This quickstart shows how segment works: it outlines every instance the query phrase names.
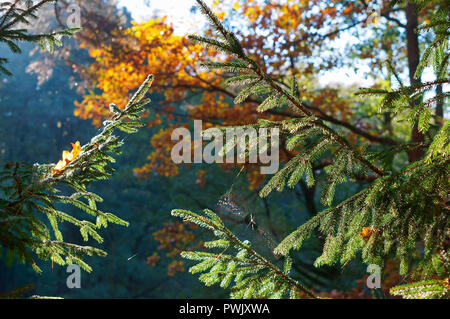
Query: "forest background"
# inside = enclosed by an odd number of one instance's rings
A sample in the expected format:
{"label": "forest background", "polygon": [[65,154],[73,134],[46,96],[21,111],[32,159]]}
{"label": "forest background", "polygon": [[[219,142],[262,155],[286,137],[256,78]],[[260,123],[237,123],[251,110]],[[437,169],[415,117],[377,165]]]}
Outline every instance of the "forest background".
{"label": "forest background", "polygon": [[[91,190],[103,196],[102,208],[128,221],[130,227],[112,226],[102,232],[106,241],[99,246],[109,253],[106,258],[90,257],[87,262],[94,268],[91,273],[82,272],[82,289],[68,289],[66,285],[67,269],[48,263],[41,265],[44,272],[40,276],[27,266],[14,262],[9,266],[0,263],[0,293],[28,285],[35,294],[73,298],[177,298],[228,297],[228,291],[206,287],[186,271],[193,264],[178,257],[181,251],[196,249],[208,235],[179,222],[168,214],[175,208],[197,210],[216,207],[223,196],[231,190],[243,210],[250,211],[276,242],[322,209],[317,188],[308,188],[303,180],[294,189],[270,195],[270,200],[257,197],[265,181],[255,166],[244,167],[244,174],[239,174],[241,166],[200,164],[178,167],[170,159],[170,134],[174,127],[191,127],[193,119],[203,119],[205,127],[248,124],[256,121],[255,101],[248,100],[238,105],[232,103],[235,93],[222,88],[222,78],[197,67],[202,60],[220,58],[220,54],[191,43],[185,36],[189,33],[211,34],[211,30],[192,3],[184,14],[172,11],[177,1],[169,1],[167,11],[154,10],[151,0],[143,7],[121,2],[95,0],[91,1],[59,1],[57,5],[46,7],[34,29],[42,32],[64,27],[71,13],[67,11],[72,2],[79,4],[81,30],[73,39],[64,39],[63,46],[52,53],[44,52],[29,44],[22,44],[22,55],[12,54],[7,47],[0,47],[0,56],[10,59],[6,66],[13,76],[3,77],[0,86],[0,166],[12,160],[30,163],[56,162],[62,150],[75,141],[87,142],[97,131],[99,126],[108,116],[108,103],[123,105],[148,73],[155,74],[151,106],[146,118],[146,128],[127,138],[124,153],[114,165],[118,170],[112,179],[95,184]],[[372,85],[379,88],[390,88],[397,84],[385,60],[394,61],[401,76],[408,82],[408,60],[406,46],[406,20],[402,12],[387,11],[385,1],[208,1],[223,23],[237,33],[254,58],[264,62],[270,73],[295,75],[312,108],[336,125],[347,130],[351,141],[365,140],[375,144],[395,145],[395,140],[410,134],[408,124],[391,123],[389,113],[374,117],[380,99],[355,97],[353,93],[358,87]],[[312,237],[294,257],[294,276],[328,297],[370,298],[375,295],[365,286],[366,266],[359,260],[350,262],[345,268],[333,267],[316,269],[311,265],[320,254],[321,238]],[[383,293],[387,296],[391,286],[407,282],[408,278],[399,276],[393,263],[387,262],[383,271]],[[267,242],[252,235],[245,221],[229,216],[228,221],[238,235],[255,239],[257,248],[268,251]],[[367,180],[342,185],[336,192],[337,199],[344,199],[363,187]],[[66,238],[74,242],[83,242],[77,229],[63,227]],[[445,117],[443,104],[436,106],[436,116]],[[284,114],[268,113],[268,119],[281,119]],[[328,163],[324,162],[315,167],[318,176]],[[419,39],[421,49],[430,41],[425,37]],[[433,77],[428,69],[421,80]]]}

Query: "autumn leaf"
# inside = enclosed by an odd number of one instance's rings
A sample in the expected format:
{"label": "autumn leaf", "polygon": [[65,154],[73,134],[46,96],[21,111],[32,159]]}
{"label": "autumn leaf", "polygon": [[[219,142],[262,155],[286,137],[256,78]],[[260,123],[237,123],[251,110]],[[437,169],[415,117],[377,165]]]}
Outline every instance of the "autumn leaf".
{"label": "autumn leaf", "polygon": [[77,141],[74,145],[72,142],[72,150],[71,152],[65,151],[63,151],[62,156],[62,160],[58,161],[58,162],[53,169],[52,173],[55,175],[61,172],[65,169],[68,164],[77,158],[81,151],[81,146],[79,141]]}
{"label": "autumn leaf", "polygon": [[374,233],[378,231],[378,229],[373,229],[369,227],[363,227],[362,232],[361,230],[360,234],[366,241],[370,239],[370,238]]}

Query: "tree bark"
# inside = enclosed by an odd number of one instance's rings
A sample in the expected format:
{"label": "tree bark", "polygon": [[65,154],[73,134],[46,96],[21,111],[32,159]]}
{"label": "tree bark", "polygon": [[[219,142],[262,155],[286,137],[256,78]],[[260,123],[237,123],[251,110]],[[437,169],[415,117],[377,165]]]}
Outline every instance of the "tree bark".
{"label": "tree bark", "polygon": [[[437,123],[435,124],[441,125],[442,123],[440,122],[444,116],[443,106],[444,104],[444,100],[441,100],[437,101],[435,113],[438,118],[437,119]],[[439,84],[436,89],[436,95],[439,95],[443,93],[443,88],[442,84]]]}
{"label": "tree bark", "polygon": [[[421,81],[419,77],[417,80],[414,76],[417,69],[420,59],[420,53],[419,46],[418,35],[416,31],[418,24],[417,4],[407,2],[405,9],[407,21],[406,31],[407,35],[407,50],[409,71],[410,85],[420,84]],[[418,123],[416,122],[413,127],[411,134],[411,143],[419,143],[424,141],[424,136],[418,129]],[[423,150],[419,148],[415,148],[415,149],[408,152],[408,156],[410,163],[418,160],[424,155]],[[416,101],[412,101],[413,106],[420,101],[414,100]]]}

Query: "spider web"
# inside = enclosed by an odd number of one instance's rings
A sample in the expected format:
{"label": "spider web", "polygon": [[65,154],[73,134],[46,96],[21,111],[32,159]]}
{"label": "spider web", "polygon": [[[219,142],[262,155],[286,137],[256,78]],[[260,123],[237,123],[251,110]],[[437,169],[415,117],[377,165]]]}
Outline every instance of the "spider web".
{"label": "spider web", "polygon": [[[250,233],[255,234],[264,242],[266,247],[270,250],[272,256],[277,259],[281,257],[273,253],[277,245],[277,244],[272,235],[258,224],[253,214],[250,213],[248,209],[245,208],[245,200],[240,199],[238,195],[231,189],[221,197],[217,203],[218,210],[222,217],[222,218],[231,220],[235,223],[247,224],[244,230],[248,235]],[[237,237],[242,237],[242,233],[241,235]]]}

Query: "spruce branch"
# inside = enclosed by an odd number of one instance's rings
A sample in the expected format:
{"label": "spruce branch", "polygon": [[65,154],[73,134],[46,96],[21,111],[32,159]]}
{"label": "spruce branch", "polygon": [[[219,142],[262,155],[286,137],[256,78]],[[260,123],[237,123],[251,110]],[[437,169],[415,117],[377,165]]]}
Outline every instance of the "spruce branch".
{"label": "spruce branch", "polygon": [[[374,164],[370,162],[362,156],[358,150],[352,146],[344,137],[328,126],[314,114],[309,110],[307,105],[293,95],[289,90],[285,90],[264,71],[252,58],[245,54],[240,45],[236,48],[236,42],[239,42],[232,32],[227,31],[212,11],[208,8],[204,2],[200,0],[196,0],[203,13],[207,16],[213,27],[221,34],[223,39],[227,42],[230,48],[235,48],[232,53],[237,59],[240,66],[248,72],[253,73],[259,80],[251,83],[243,89],[235,100],[235,104],[245,101],[250,95],[254,94],[269,93],[269,96],[259,109],[261,112],[283,104],[279,98],[282,97],[296,108],[306,117],[311,117],[315,119],[317,125],[327,132],[331,138],[342,146],[349,149],[356,159],[379,176],[386,174]],[[207,66],[214,66],[214,68],[221,68],[221,62],[209,62],[203,64]],[[209,46],[210,42],[203,42],[201,38],[195,36],[195,41]],[[222,67],[227,68],[227,61]]]}
{"label": "spruce branch", "polygon": [[[306,288],[302,284],[288,276],[291,265],[291,259],[287,259],[283,271],[252,249],[248,241],[241,241],[225,226],[223,222],[216,214],[209,210],[205,209],[204,216],[185,210],[176,209],[171,212],[172,215],[181,218],[186,222],[190,222],[212,231],[219,240],[205,243],[205,248],[226,248],[232,246],[239,251],[236,256],[220,253],[188,252],[182,252],[181,257],[201,262],[189,269],[192,274],[211,269],[209,274],[202,275],[200,279],[209,285],[222,281],[221,286],[225,287],[229,284],[232,277],[235,277],[235,284],[232,290],[232,295],[248,298],[256,297],[281,297],[294,289],[304,294],[309,298],[318,298]],[[251,290],[250,287],[254,287],[255,283],[267,282],[268,278],[271,285],[261,295],[261,291]],[[240,296],[237,292],[244,290],[244,294]],[[275,285],[280,281],[280,286]],[[251,276],[245,275],[256,274]]]}
{"label": "spruce branch", "polygon": [[416,282],[409,284],[402,285],[391,288],[390,293],[394,295],[401,296],[407,299],[424,299],[445,298],[449,298],[450,289],[449,278],[445,280],[432,280],[426,281]]}
{"label": "spruce branch", "polygon": [[[30,5],[28,1],[25,5],[25,10],[21,4],[22,0],[17,0],[14,2],[3,4],[4,7],[9,5],[8,9],[3,8],[0,12],[4,11],[0,17],[0,42],[5,42],[13,53],[21,53],[21,49],[17,43],[18,41],[38,43],[42,50],[46,50],[53,54],[55,46],[62,46],[62,39],[64,36],[71,37],[77,32],[81,30],[80,28],[72,28],[60,30],[47,34],[31,34],[28,29],[24,28],[32,23],[32,21],[38,19],[37,11],[50,2],[55,2],[59,0],[44,0],[40,1],[34,5]],[[10,76],[13,75],[3,66],[9,61],[4,58],[0,58],[0,73]]]}
{"label": "spruce branch", "polygon": [[[282,137],[286,137],[286,152],[302,148],[300,152],[292,154],[287,164],[273,176],[260,192],[260,196],[265,197],[273,190],[283,191],[285,184],[292,188],[298,183],[311,186],[315,183],[314,162],[333,155],[335,159],[323,167],[328,176],[322,190],[322,202],[330,206],[315,216],[284,239],[274,251],[287,257],[292,249],[298,249],[314,230],[326,239],[322,254],[314,263],[316,267],[340,263],[345,265],[360,252],[364,263],[382,264],[385,257],[394,255],[400,266],[400,274],[407,275],[412,261],[420,263],[414,274],[430,280],[434,275],[449,277],[443,270],[449,269],[449,257],[441,258],[443,253],[447,255],[450,224],[449,215],[449,140],[450,134],[448,121],[444,119],[441,127],[433,126],[431,106],[448,98],[448,92],[441,92],[430,98],[423,100],[425,92],[450,82],[445,72],[448,68],[448,7],[435,6],[432,20],[433,30],[436,39],[424,53],[416,77],[431,63],[436,74],[436,80],[407,86],[401,80],[394,66],[388,61],[387,67],[400,84],[400,88],[385,90],[369,88],[358,91],[356,95],[382,96],[379,113],[387,110],[394,116],[405,115],[407,120],[417,124],[420,131],[428,134],[422,143],[399,142],[380,138],[376,140],[389,145],[389,148],[373,151],[368,145],[354,146],[339,132],[324,122],[341,125],[316,108],[312,107],[302,100],[294,82],[287,85],[271,78],[269,74],[242,50],[233,34],[229,33],[202,1],[196,0],[221,38],[219,42],[196,36],[191,39],[208,47],[215,47],[230,54],[234,60],[225,62],[206,62],[201,65],[216,70],[226,70],[237,74],[226,82],[244,87],[235,98],[236,103],[248,101],[254,96],[262,97],[258,110],[277,114],[274,108],[296,108],[298,115],[282,121],[259,120],[253,127],[278,127]],[[235,274],[235,268],[220,262],[222,255],[204,255],[189,252],[186,257],[203,261],[194,271],[199,271],[211,268],[211,272],[200,277],[207,285],[220,281],[219,274],[229,277]],[[337,205],[332,206],[336,187],[341,183],[361,178],[371,182],[365,188]],[[420,297],[448,295],[434,293],[445,289],[435,283],[417,283],[409,288],[403,287],[393,291],[406,297],[410,295]],[[267,279],[255,273],[260,268],[247,265],[248,277],[237,285],[239,298],[255,296],[252,286]],[[393,158],[398,154],[416,149],[427,150],[426,156],[412,163],[394,167]],[[213,227],[204,219],[180,212],[186,219],[216,231],[216,236],[222,236],[229,246],[232,242],[223,231],[218,231],[222,226]],[[417,242],[424,242],[423,252],[417,253]],[[239,262],[228,254],[222,259],[232,262]],[[209,245],[224,246],[224,242]],[[417,1],[421,6],[427,1]],[[236,146],[229,144],[226,149]]]}
{"label": "spruce branch", "polygon": [[[102,202],[101,197],[87,190],[88,185],[92,182],[109,178],[114,170],[107,165],[116,160],[108,154],[120,154],[119,147],[124,144],[115,133],[121,131],[131,134],[144,125],[140,122],[141,116],[150,100],[144,98],[154,78],[150,74],[124,108],[111,107],[112,114],[111,120],[105,121],[102,131],[82,147],[78,142],[74,144],[72,152],[63,151],[63,160],[56,164],[40,164],[8,163],[0,174],[0,250],[7,249],[7,262],[11,262],[16,257],[23,262],[28,262],[38,272],[42,271],[37,265],[33,254],[44,260],[50,259],[61,266],[76,263],[87,271],[91,271],[91,267],[83,261],[83,256],[106,256],[106,252],[97,248],[64,242],[62,234],[58,226],[60,222],[66,221],[78,227],[85,242],[91,238],[100,243],[104,241],[98,232],[99,228],[106,227],[111,223],[127,226],[127,222],[108,212],[101,211],[95,203]],[[95,221],[77,219],[67,213],[55,208],[55,203],[62,203],[76,207],[95,218]],[[54,235],[54,240],[48,227],[42,220],[42,216],[47,217]],[[67,191],[67,185],[71,190]]]}

